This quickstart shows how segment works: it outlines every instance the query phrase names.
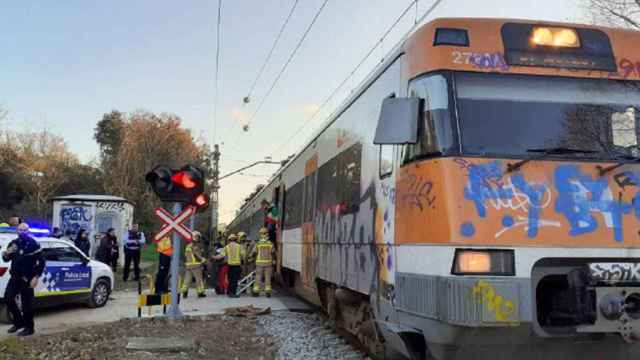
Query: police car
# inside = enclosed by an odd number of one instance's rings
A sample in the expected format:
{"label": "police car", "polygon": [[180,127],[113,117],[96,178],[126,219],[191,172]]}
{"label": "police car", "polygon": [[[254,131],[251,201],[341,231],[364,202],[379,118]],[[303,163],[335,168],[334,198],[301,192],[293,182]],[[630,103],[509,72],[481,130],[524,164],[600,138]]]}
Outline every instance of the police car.
{"label": "police car", "polygon": [[[70,242],[48,236],[48,230],[31,229],[31,234],[42,247],[45,263],[45,268],[35,289],[35,307],[40,308],[72,303],[83,303],[93,308],[101,307],[106,304],[114,284],[114,278],[112,270],[108,265],[88,258]],[[9,316],[4,300],[5,290],[9,280],[10,262],[4,262],[0,255],[0,322],[8,322]],[[0,228],[0,253],[6,250],[9,243],[18,237],[14,228]]]}

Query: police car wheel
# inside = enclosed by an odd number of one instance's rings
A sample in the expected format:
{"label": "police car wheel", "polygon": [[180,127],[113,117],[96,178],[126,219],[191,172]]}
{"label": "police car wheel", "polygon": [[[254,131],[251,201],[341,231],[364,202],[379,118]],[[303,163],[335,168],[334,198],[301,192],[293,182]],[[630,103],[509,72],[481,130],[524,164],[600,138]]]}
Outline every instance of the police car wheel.
{"label": "police car wheel", "polygon": [[98,279],[94,285],[91,294],[90,298],[88,303],[89,307],[96,308],[103,307],[107,303],[110,293],[110,288],[109,281],[105,279]]}

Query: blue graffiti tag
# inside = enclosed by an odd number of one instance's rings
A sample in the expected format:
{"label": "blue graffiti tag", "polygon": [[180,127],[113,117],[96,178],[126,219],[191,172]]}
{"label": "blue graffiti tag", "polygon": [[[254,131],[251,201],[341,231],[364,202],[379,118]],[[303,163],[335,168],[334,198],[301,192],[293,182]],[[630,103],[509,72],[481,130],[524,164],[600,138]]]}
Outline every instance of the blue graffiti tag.
{"label": "blue graffiti tag", "polygon": [[[622,195],[616,200],[613,195],[607,178],[583,173],[577,165],[560,165],[554,170],[553,185],[557,193],[554,210],[566,219],[570,226],[569,236],[578,236],[596,231],[600,223],[595,214],[601,214],[605,226],[613,230],[614,240],[618,242],[624,241],[623,220],[625,215],[632,213],[640,220],[640,192],[630,201],[622,201]],[[464,191],[464,198],[473,202],[479,218],[487,218],[487,202],[491,202],[497,210],[501,208],[527,211],[527,236],[534,239],[544,222],[541,218],[541,211],[545,206],[545,197],[548,191],[547,185],[528,182],[522,173],[516,173],[504,179],[501,161],[494,161],[484,164],[467,166],[469,179]],[[626,187],[640,185],[640,172],[624,172],[613,177],[624,192]],[[507,214],[502,219],[503,228],[510,228],[516,224],[513,217]],[[476,231],[470,231],[470,226],[466,225],[461,231],[462,236],[472,236]]]}
{"label": "blue graffiti tag", "polygon": [[513,198],[513,192],[509,189],[505,189],[501,186],[493,186],[497,180],[502,179],[502,167],[500,161],[496,161],[482,165],[471,165],[469,168],[469,185],[464,190],[464,194],[465,198],[474,202],[478,215],[482,218],[486,217],[486,210],[485,201],[490,200],[497,200],[502,199],[507,200]]}
{"label": "blue graffiti tag", "polygon": [[[605,218],[605,223],[614,230],[614,237],[616,241],[623,242],[622,220],[624,215],[629,213],[637,202],[634,198],[632,203],[619,202],[614,200],[608,185],[606,178],[593,179],[591,175],[581,173],[577,165],[564,165],[556,168],[554,178],[555,184],[558,194],[555,208],[557,212],[563,214],[571,226],[570,235],[575,236],[595,231],[598,227],[598,220],[593,216],[593,212],[601,212]],[[636,215],[639,212],[636,207]]]}
{"label": "blue graffiti tag", "polygon": [[60,218],[61,222],[61,229],[65,232],[69,232],[75,234],[81,229],[88,229],[93,218],[90,211],[91,210],[89,207],[79,206],[73,207],[66,207],[61,209],[59,213]]}
{"label": "blue graffiti tag", "polygon": [[528,237],[533,238],[537,235],[541,208],[543,199],[546,191],[546,187],[542,185],[529,184],[527,182],[522,174],[516,174],[511,177],[511,181],[517,189],[528,197],[531,205],[528,209]]}

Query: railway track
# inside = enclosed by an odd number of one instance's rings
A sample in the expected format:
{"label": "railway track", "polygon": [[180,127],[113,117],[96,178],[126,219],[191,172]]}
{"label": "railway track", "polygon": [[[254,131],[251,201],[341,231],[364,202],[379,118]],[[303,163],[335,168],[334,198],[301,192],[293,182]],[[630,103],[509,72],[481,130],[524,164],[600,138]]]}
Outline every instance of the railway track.
{"label": "railway track", "polygon": [[276,359],[288,360],[293,359],[336,359],[359,360],[370,359],[357,341],[342,331],[336,330],[327,317],[321,311],[316,310],[312,312],[276,312],[268,316],[260,316],[259,321],[260,325],[271,335],[277,339],[279,348]]}

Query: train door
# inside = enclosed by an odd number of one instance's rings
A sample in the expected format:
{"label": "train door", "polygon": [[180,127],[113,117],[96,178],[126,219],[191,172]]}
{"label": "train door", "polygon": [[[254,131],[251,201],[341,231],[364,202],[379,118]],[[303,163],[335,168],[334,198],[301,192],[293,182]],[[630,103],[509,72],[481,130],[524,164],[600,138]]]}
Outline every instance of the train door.
{"label": "train door", "polygon": [[276,240],[275,242],[277,254],[276,259],[276,273],[281,274],[283,251],[283,245],[282,241],[283,231],[283,225],[285,206],[285,188],[284,184],[277,186],[274,190],[274,195],[273,202],[278,211],[279,216],[277,221],[277,225]]}
{"label": "train door", "polygon": [[375,228],[375,238],[378,261],[378,289],[379,293],[387,294],[394,283],[395,262],[394,241],[395,203],[396,190],[396,179],[395,175],[398,161],[397,157],[398,149],[398,145],[379,145],[378,177],[380,186],[377,192],[377,198],[378,206],[376,211]]}
{"label": "train door", "polygon": [[315,241],[315,235],[314,220],[316,196],[316,181],[318,166],[318,157],[316,153],[305,163],[305,172],[303,196],[303,204],[304,208],[303,212],[302,227],[301,281],[306,290],[315,293],[316,289],[315,280],[317,276],[317,265]]}

